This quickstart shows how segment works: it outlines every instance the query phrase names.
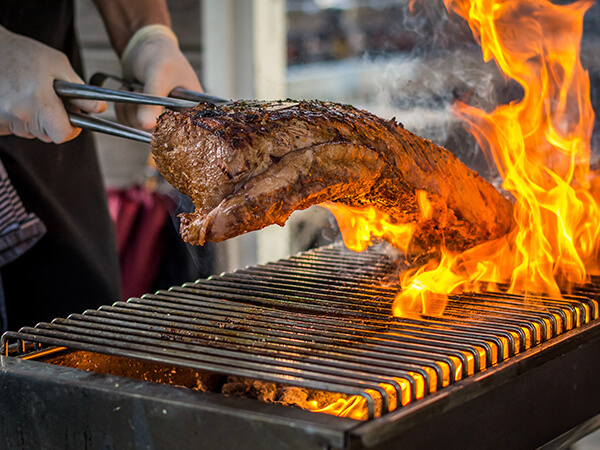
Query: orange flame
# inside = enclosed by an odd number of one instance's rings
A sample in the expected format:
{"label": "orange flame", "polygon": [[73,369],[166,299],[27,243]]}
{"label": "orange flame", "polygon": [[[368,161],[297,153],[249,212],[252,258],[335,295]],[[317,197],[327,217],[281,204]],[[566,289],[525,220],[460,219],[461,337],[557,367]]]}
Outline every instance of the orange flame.
{"label": "orange flame", "polygon": [[[443,312],[449,293],[495,288],[497,283],[509,283],[509,292],[543,292],[558,297],[573,284],[587,282],[590,274],[599,272],[600,235],[600,179],[592,179],[590,171],[590,142],[594,117],[589,94],[589,79],[580,62],[579,54],[584,14],[594,1],[586,0],[563,6],[555,5],[546,0],[444,0],[447,8],[467,20],[475,36],[481,44],[485,61],[494,60],[504,74],[519,83],[523,90],[523,97],[488,113],[460,102],[454,104],[454,112],[464,120],[482,148],[495,164],[503,179],[503,187],[515,197],[514,217],[517,227],[504,238],[482,244],[459,254],[441,248],[439,261],[430,261],[423,267],[406,272],[401,279],[402,290],[394,302],[393,314],[404,316],[437,315]],[[328,204],[340,227],[346,247],[362,252],[374,239],[386,239],[402,250],[408,249],[416,226],[391,224],[387,215],[372,208],[352,208],[334,204]],[[364,399],[356,396],[340,400],[319,411],[356,418],[364,407]],[[431,218],[431,206],[424,192],[418,192],[417,197],[423,221]],[[403,396],[402,405],[409,400]]]}
{"label": "orange flame", "polygon": [[409,9],[409,10],[413,15],[415,11],[415,6],[416,0],[409,0],[409,5],[408,3]]}
{"label": "orange flame", "polygon": [[[395,315],[442,314],[447,294],[495,288],[496,283],[509,283],[509,292],[543,292],[558,297],[573,284],[587,282],[591,273],[598,273],[600,221],[600,182],[590,179],[590,142],[594,118],[589,95],[589,78],[579,59],[584,14],[593,2],[584,0],[568,5],[555,5],[546,0],[444,0],[447,8],[465,18],[481,45],[485,62],[494,60],[502,72],[522,87],[523,97],[501,106],[489,113],[458,101],[453,109],[466,123],[503,178],[503,186],[515,199],[514,215],[517,226],[510,234],[501,239],[483,244],[459,254],[440,248],[440,259],[403,275],[401,282],[402,290],[392,307]],[[339,223],[346,246],[358,251],[364,250],[373,237],[387,240],[406,251],[416,228],[403,224],[397,231],[382,212],[328,205]],[[422,218],[426,220],[431,214],[431,207],[424,193],[417,193]]]}
{"label": "orange flame", "polygon": [[494,59],[504,74],[517,81],[523,88],[523,98],[488,113],[460,102],[455,103],[454,111],[466,121],[482,148],[491,156],[504,180],[503,187],[512,193],[516,201],[514,211],[517,228],[503,240],[484,244],[452,257],[445,251],[436,268],[425,267],[404,277],[403,288],[394,305],[394,314],[405,314],[409,311],[423,313],[436,308],[426,306],[432,296],[465,290],[477,290],[481,281],[510,282],[510,292],[538,291],[558,296],[573,283],[582,283],[588,280],[590,271],[597,270],[598,254],[598,235],[600,231],[598,196],[591,192],[589,164],[590,158],[590,141],[594,117],[589,96],[589,78],[578,60],[584,14],[593,2],[585,0],[566,6],[558,6],[544,0],[445,0],[448,9],[457,13],[467,20],[475,36],[481,43],[485,62]]}
{"label": "orange flame", "polygon": [[[367,410],[366,399],[358,395],[354,395],[347,398],[340,398],[328,405],[320,409],[316,408],[310,409],[314,412],[325,413],[342,417],[346,417],[358,420],[365,420]],[[400,394],[389,384],[381,383],[378,385],[385,390],[389,399],[389,407],[390,411],[397,409],[400,405],[405,406],[410,402],[411,391],[410,390],[410,383],[405,378],[394,377],[393,379],[400,387]],[[415,394],[417,399],[423,398],[425,394],[425,388],[422,377],[414,373],[409,372],[417,381]],[[380,394],[371,389],[366,389],[365,392],[375,399],[380,398]],[[382,413],[376,407],[376,415],[378,416]]]}
{"label": "orange flame", "polygon": [[409,244],[416,229],[416,224],[393,224],[389,215],[371,206],[361,207],[351,207],[346,205],[335,203],[325,203],[320,205],[328,210],[333,214],[340,229],[345,246],[349,249],[359,252],[364,250],[371,244],[373,240],[382,239],[386,240],[395,247],[403,251],[407,251]]}

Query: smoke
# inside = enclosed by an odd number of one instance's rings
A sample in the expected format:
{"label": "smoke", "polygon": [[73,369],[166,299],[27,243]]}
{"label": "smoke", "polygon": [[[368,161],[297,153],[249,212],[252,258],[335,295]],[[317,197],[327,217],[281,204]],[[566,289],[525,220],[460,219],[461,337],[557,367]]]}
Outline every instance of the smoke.
{"label": "smoke", "polygon": [[457,48],[468,49],[478,49],[479,47],[473,36],[468,24],[454,14],[449,14],[442,0],[431,1],[427,0],[414,0],[404,7],[404,20],[402,24],[403,29],[415,35],[415,50],[429,54],[440,53]]}
{"label": "smoke", "polygon": [[496,169],[488,163],[473,137],[466,130],[463,124],[452,112],[452,104],[458,100],[490,112],[501,102],[518,98],[523,94],[517,85],[503,76],[493,62],[484,63],[481,48],[474,38],[468,24],[456,14],[448,13],[442,1],[415,0],[402,6],[401,21],[393,26],[401,28],[396,32],[411,37],[412,45],[410,49],[399,56],[381,55],[365,55],[369,63],[381,66],[376,78],[377,92],[373,104],[378,105],[373,112],[385,117],[395,116],[406,128],[445,147],[457,155],[461,161],[490,180],[498,176]]}
{"label": "smoke", "polygon": [[160,277],[164,280],[163,286],[181,285],[185,282],[207,277],[214,273],[214,269],[218,265],[216,248],[213,243],[207,243],[203,246],[194,246],[183,241],[179,235],[180,223],[179,214],[192,212],[195,208],[192,200],[172,187],[163,180],[160,184],[160,191],[171,198],[175,206],[170,216],[172,225],[166,229],[165,238],[169,241],[168,252],[164,259]]}

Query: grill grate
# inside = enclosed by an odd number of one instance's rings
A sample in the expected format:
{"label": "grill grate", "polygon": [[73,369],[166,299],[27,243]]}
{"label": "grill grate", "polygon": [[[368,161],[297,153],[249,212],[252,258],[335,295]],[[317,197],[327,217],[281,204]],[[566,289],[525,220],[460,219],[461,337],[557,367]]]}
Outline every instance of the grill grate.
{"label": "grill grate", "polygon": [[317,249],[277,262],[245,269],[107,306],[5,334],[2,339],[4,355],[16,346],[19,353],[26,354],[34,349],[56,346],[126,357],[305,388],[359,396],[364,399],[369,419],[417,400],[598,317],[598,290],[593,286],[582,287],[563,299],[554,299],[538,296],[525,300],[521,296],[498,293],[470,294],[451,297],[442,317],[428,316],[418,320],[391,317],[389,311],[398,288],[394,281],[396,265],[383,251],[371,250],[357,254],[337,245]]}

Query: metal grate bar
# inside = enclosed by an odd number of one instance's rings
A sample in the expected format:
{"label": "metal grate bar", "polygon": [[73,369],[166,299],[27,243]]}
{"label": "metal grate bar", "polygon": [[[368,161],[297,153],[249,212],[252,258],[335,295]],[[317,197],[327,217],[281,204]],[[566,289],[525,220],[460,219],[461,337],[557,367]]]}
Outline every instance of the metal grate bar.
{"label": "metal grate bar", "polygon": [[[191,299],[193,311],[202,310],[203,315],[216,317],[216,320],[227,321],[235,317],[236,324],[252,325],[259,327],[266,327],[270,331],[289,328],[294,334],[301,330],[310,337],[309,345],[322,341],[329,344],[343,342],[338,339],[345,339],[344,345],[338,347],[344,352],[358,337],[362,349],[367,349],[375,345],[377,351],[384,351],[394,353],[402,352],[406,355],[436,355],[438,350],[446,352],[462,362],[464,374],[466,376],[468,359],[463,352],[468,351],[470,347],[464,346],[455,351],[448,345],[435,345],[435,342],[420,345],[416,339],[411,342],[401,342],[385,333],[390,329],[387,324],[371,326],[340,319],[336,317],[326,318],[296,314],[290,319],[289,313],[282,313],[273,309],[261,307],[253,307],[251,319],[247,319],[247,312],[239,313],[236,307],[231,307],[230,303],[195,295],[185,294],[187,299]],[[172,300],[180,303],[183,297],[174,296],[172,291],[159,296],[145,296],[143,300],[132,300],[133,303],[153,301],[151,308],[156,309],[160,308],[155,299],[166,301]],[[381,358],[382,354],[378,353],[377,357]],[[448,359],[448,365],[453,363]]]}
{"label": "metal grate bar", "polygon": [[424,316],[418,319],[391,317],[390,310],[398,290],[398,272],[400,264],[384,253],[373,249],[357,254],[338,246],[329,246],[261,266],[252,267],[111,305],[6,334],[2,338],[3,352],[8,355],[10,346],[25,354],[30,347],[41,348],[56,346],[185,367],[217,374],[241,377],[364,398],[369,419],[419,399],[598,317],[598,287],[583,285],[561,299],[494,292],[450,296],[442,316]]}
{"label": "metal grate bar", "polygon": [[[402,330],[407,336],[420,337],[431,340],[457,342],[468,344],[477,344],[487,349],[489,357],[488,365],[492,365],[492,356],[493,350],[490,344],[484,339],[480,337],[489,337],[491,341],[496,340],[496,344],[501,342],[493,336],[488,336],[478,330],[472,329],[464,332],[460,330],[449,329],[445,330],[439,329],[431,330],[419,325],[414,326],[409,321]],[[245,290],[237,289],[223,290],[219,292],[220,296],[229,300],[238,301],[255,301],[260,304],[275,307],[282,301],[287,301],[292,302],[292,309],[294,301],[301,299],[303,307],[307,301],[315,300],[320,301],[316,296],[312,299],[308,297],[302,297],[295,291],[286,296],[279,295],[266,298],[258,298],[254,296],[255,292],[252,288]],[[389,322],[389,315],[374,315],[368,316],[361,312],[358,318],[371,326],[381,326],[387,322],[387,326],[392,326]],[[202,289],[202,285],[199,284],[195,285],[187,285],[187,292],[200,294],[204,299],[215,298],[219,298],[219,295],[215,295],[214,291]],[[382,319],[378,322],[373,320],[369,322],[365,322],[369,319],[378,319]],[[336,310],[329,309],[328,313],[336,313]],[[312,312],[315,310],[309,306],[308,311]]]}

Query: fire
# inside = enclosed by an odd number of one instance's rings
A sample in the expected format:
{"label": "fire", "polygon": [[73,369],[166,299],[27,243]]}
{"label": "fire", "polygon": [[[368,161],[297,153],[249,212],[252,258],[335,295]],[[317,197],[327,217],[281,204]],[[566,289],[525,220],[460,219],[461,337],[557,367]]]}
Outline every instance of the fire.
{"label": "fire", "polygon": [[[508,284],[510,293],[542,292],[559,297],[574,284],[587,282],[591,274],[599,274],[600,182],[590,170],[590,145],[594,116],[590,100],[589,78],[579,59],[584,15],[594,0],[583,0],[567,5],[556,5],[546,0],[444,0],[447,9],[466,19],[482,49],[485,62],[494,60],[505,76],[516,81],[522,87],[522,97],[488,112],[457,101],[454,112],[464,120],[490,161],[494,162],[503,179],[503,186],[515,199],[514,210],[515,228],[507,236],[475,247],[461,253],[453,253],[444,248],[439,249],[439,258],[401,275],[401,290],[393,305],[393,314],[405,317],[442,314],[449,294],[468,291],[495,290],[497,283]],[[391,224],[385,214],[372,208],[359,209],[330,204],[326,206],[335,215],[347,247],[357,251],[363,251],[373,239],[385,239],[402,250],[408,249],[416,226]],[[352,417],[360,402],[360,398],[350,398],[327,407],[334,413]],[[423,221],[431,217],[431,206],[424,192],[418,192],[417,197]]]}
{"label": "fire", "polygon": [[[584,14],[593,2],[584,0],[568,5],[557,5],[545,0],[444,0],[448,10],[466,19],[481,45],[485,62],[494,60],[501,71],[522,86],[523,96],[489,113],[461,102],[454,104],[454,112],[463,119],[503,178],[503,188],[511,193],[515,200],[514,213],[516,228],[504,238],[483,244],[459,254],[440,248],[440,259],[403,274],[401,281],[402,289],[393,306],[394,315],[442,314],[448,294],[494,288],[497,283],[508,283],[510,292],[543,292],[556,297],[569,290],[571,284],[588,282],[590,274],[598,272],[600,220],[598,182],[592,183],[590,168],[590,142],[594,118],[589,92],[589,78],[579,59]],[[349,216],[338,210],[336,215],[346,243],[347,237],[361,235],[361,245],[349,248],[364,249],[368,242],[368,229],[377,229],[382,225],[369,222],[360,229],[344,230],[349,226],[357,226],[358,222],[349,223]],[[425,193],[417,193],[422,216],[426,218],[430,212]],[[403,250],[408,248],[413,231],[402,235]],[[379,234],[375,237],[391,240],[387,234]],[[353,209],[353,216],[362,213]]]}
{"label": "fire", "polygon": [[[315,406],[311,411],[355,419],[356,420],[365,420],[367,408],[365,397],[354,395],[347,398],[342,397],[324,407],[319,409]],[[397,409],[400,405],[405,406],[410,402],[410,384],[406,379],[402,378],[394,377],[394,381],[400,386],[400,393],[397,393],[395,389],[392,385],[380,382],[379,386],[384,389],[388,396],[390,402],[389,409],[393,410]],[[422,398],[425,394],[425,388],[422,377],[414,373],[410,373],[417,380],[416,393],[416,398]],[[371,389],[366,389],[365,392],[375,399],[380,399],[380,394]],[[376,415],[381,415],[381,404],[376,405]]]}
{"label": "fire", "polygon": [[519,83],[523,90],[523,97],[488,113],[460,102],[454,105],[455,112],[464,119],[481,146],[494,162],[503,178],[503,187],[515,197],[514,215],[517,226],[512,233],[500,241],[487,243],[450,258],[442,248],[442,257],[436,268],[416,271],[402,279],[403,290],[394,304],[394,313],[427,312],[431,295],[481,289],[481,281],[509,282],[509,292],[537,291],[559,296],[574,283],[584,283],[597,268],[598,256],[599,211],[598,196],[592,190],[590,179],[590,142],[594,117],[589,94],[589,79],[580,62],[579,51],[584,15],[593,2],[585,0],[564,7],[542,0],[504,1],[445,0],[448,9],[457,13],[467,20],[475,36],[481,44],[485,61],[494,60],[503,73]]}
{"label": "fire", "polygon": [[372,243],[373,239],[385,239],[395,247],[401,250],[406,251],[416,228],[416,224],[393,224],[389,215],[371,206],[361,208],[357,207],[352,207],[336,203],[325,203],[320,205],[328,210],[333,214],[340,229],[346,247],[352,250],[359,252],[364,250]]}

